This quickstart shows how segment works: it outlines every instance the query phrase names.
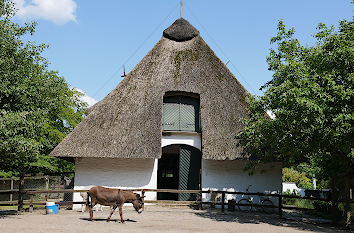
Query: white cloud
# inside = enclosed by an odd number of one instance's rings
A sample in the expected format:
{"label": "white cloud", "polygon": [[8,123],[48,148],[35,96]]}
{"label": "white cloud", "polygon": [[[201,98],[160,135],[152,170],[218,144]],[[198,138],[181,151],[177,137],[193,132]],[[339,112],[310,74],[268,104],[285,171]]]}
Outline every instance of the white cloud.
{"label": "white cloud", "polygon": [[76,88],[74,89],[84,94],[81,98],[80,96],[80,100],[87,103],[88,105],[88,107],[90,107],[94,105],[94,104],[98,102],[97,100],[92,97],[88,96],[84,91],[78,88]]}
{"label": "white cloud", "polygon": [[76,18],[75,11],[78,5],[72,0],[34,0],[28,1],[30,0],[13,0],[15,3],[17,10],[18,8],[17,17],[24,19],[29,19],[27,18],[36,19],[43,19],[52,21],[57,24],[64,24],[70,21],[76,22]]}

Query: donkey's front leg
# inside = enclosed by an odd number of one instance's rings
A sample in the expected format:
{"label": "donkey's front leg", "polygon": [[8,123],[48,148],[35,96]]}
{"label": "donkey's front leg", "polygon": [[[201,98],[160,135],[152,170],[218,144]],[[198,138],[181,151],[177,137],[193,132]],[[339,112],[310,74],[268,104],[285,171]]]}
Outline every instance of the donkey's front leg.
{"label": "donkey's front leg", "polygon": [[122,205],[123,207],[122,203],[120,206],[119,204],[119,212],[121,220],[121,223],[125,223],[124,222],[122,214]]}
{"label": "donkey's front leg", "polygon": [[116,203],[115,206],[114,204],[111,210],[111,212],[107,220],[107,222],[109,222],[111,217],[113,213],[117,207]]}

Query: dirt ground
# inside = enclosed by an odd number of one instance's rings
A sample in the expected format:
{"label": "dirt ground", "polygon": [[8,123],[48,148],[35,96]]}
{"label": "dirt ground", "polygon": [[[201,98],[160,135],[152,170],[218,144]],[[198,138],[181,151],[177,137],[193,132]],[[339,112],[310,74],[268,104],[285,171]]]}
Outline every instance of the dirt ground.
{"label": "dirt ground", "polygon": [[4,233],[11,232],[46,232],[115,232],[240,232],[244,233],[251,232],[261,233],[266,232],[279,233],[296,232],[346,232],[330,227],[329,225],[298,222],[293,220],[281,220],[275,216],[258,213],[243,213],[238,211],[221,213],[220,210],[196,210],[186,207],[170,207],[146,206],[144,211],[141,215],[134,211],[132,207],[124,207],[123,212],[123,217],[126,221],[124,224],[120,223],[118,210],[113,215],[110,223],[105,222],[109,214],[109,210],[94,212],[94,222],[88,221],[88,212],[83,213],[76,211],[61,209],[59,214],[49,215],[45,215],[45,210],[39,210],[32,213],[14,214],[9,213],[0,215],[0,232]]}

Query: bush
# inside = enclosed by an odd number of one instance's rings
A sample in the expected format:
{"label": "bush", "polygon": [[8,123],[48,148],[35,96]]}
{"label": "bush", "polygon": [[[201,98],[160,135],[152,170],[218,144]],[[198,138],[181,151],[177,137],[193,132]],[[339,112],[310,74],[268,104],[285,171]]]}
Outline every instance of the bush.
{"label": "bush", "polygon": [[331,204],[329,202],[321,201],[315,200],[317,201],[313,201],[313,203],[312,203],[316,211],[323,212],[329,212],[331,207]]}

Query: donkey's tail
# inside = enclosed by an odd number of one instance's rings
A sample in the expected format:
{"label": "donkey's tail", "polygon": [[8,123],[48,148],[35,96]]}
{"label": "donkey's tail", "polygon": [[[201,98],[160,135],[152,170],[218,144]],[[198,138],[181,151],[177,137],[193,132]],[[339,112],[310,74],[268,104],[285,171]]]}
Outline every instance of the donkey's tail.
{"label": "donkey's tail", "polygon": [[87,209],[88,207],[92,208],[91,204],[92,205],[90,202],[90,196],[89,192],[87,192],[87,196],[86,205]]}

